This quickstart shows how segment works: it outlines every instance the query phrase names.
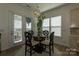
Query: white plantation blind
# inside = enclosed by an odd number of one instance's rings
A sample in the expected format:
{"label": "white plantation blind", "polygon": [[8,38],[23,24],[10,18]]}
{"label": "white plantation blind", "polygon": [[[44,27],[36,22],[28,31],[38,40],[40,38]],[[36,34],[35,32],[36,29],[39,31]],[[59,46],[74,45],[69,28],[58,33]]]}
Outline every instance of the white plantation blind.
{"label": "white plantation blind", "polygon": [[[55,32],[55,34],[54,34],[55,36],[61,36],[61,16],[56,16],[56,17],[47,18],[43,20],[43,25],[42,25],[43,27],[42,27],[42,30],[48,30],[49,31],[50,29],[52,30],[50,32]],[[50,21],[50,22],[49,22]],[[49,24],[50,23],[50,24]]]}
{"label": "white plantation blind", "polygon": [[61,16],[57,16],[55,17],[51,17],[51,26],[61,26]]}
{"label": "white plantation blind", "polygon": [[55,17],[51,17],[51,32],[55,32],[55,36],[61,36],[61,16],[57,16]]}
{"label": "white plantation blind", "polygon": [[22,16],[18,15],[15,14],[14,17],[14,36],[13,34],[14,38],[14,43],[17,43],[22,41]]}
{"label": "white plantation blind", "polygon": [[16,15],[14,15],[14,28],[22,28],[22,16]]}
{"label": "white plantation blind", "polygon": [[49,32],[49,18],[47,18],[43,20],[43,25],[42,29],[44,30],[48,30]]}

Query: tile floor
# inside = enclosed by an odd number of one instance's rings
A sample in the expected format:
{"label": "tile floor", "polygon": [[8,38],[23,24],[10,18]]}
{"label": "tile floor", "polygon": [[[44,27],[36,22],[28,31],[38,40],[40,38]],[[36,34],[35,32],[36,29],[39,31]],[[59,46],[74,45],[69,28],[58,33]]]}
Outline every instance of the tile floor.
{"label": "tile floor", "polygon": [[[8,50],[1,52],[0,56],[1,55],[2,56],[25,56],[25,46],[23,45],[19,45],[21,46],[18,46],[14,48],[12,48]],[[52,52],[52,56],[64,56],[69,54],[65,51],[66,47],[55,45],[54,46],[54,55]],[[42,54],[38,54],[38,53],[33,54],[33,56],[49,56],[49,54],[44,52]],[[27,53],[27,56],[29,56],[29,53]]]}

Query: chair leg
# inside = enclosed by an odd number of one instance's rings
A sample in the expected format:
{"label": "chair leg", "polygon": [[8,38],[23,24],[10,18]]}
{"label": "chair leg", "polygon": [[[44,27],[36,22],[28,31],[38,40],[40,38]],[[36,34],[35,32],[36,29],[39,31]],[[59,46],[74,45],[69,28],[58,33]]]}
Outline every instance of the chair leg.
{"label": "chair leg", "polygon": [[27,46],[25,46],[25,57],[27,53]]}
{"label": "chair leg", "polygon": [[32,56],[32,48],[30,46],[30,56]]}
{"label": "chair leg", "polygon": [[52,44],[52,51],[54,55],[54,48]]}
{"label": "chair leg", "polygon": [[44,49],[46,52],[46,46],[45,44]]}
{"label": "chair leg", "polygon": [[51,46],[49,46],[49,56],[51,56]]}

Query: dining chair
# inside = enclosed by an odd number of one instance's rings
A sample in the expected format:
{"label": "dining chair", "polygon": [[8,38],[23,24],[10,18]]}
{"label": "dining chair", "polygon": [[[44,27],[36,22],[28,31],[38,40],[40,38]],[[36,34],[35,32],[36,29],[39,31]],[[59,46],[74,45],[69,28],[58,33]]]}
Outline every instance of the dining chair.
{"label": "dining chair", "polygon": [[32,37],[34,35],[34,31],[32,30],[27,31],[32,34]]}
{"label": "dining chair", "polygon": [[46,38],[47,39],[48,39],[49,31],[47,30],[45,30],[44,29],[43,34]]}
{"label": "dining chair", "polygon": [[[25,36],[25,57],[28,51],[29,53],[30,51],[30,56],[32,56],[32,54],[35,48],[35,44],[36,45],[39,43],[37,42],[32,41],[32,34],[28,32],[24,32]],[[29,46],[29,50],[28,48]]]}
{"label": "dining chair", "polygon": [[32,40],[35,40],[33,39],[34,33],[34,31],[32,30],[27,31],[32,35]]}
{"label": "dining chair", "polygon": [[[49,51],[44,51],[50,54],[48,55],[51,56],[51,50],[54,54],[54,44],[53,46],[54,40],[53,42],[54,36],[54,32],[52,32],[49,37],[50,40],[48,40],[42,41],[42,45],[43,43],[46,47],[47,48],[48,46]],[[46,50],[47,50],[47,49],[46,48]]]}

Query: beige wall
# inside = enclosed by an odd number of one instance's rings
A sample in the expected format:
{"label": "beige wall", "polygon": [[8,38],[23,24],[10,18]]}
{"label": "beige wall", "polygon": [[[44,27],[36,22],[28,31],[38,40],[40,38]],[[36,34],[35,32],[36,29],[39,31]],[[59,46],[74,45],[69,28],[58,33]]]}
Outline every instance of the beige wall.
{"label": "beige wall", "polygon": [[47,17],[51,17],[61,15],[62,17],[62,30],[61,28],[62,33],[62,37],[61,38],[55,37],[54,42],[62,45],[69,46],[70,46],[69,42],[70,44],[70,31],[71,17],[71,10],[76,9],[74,8],[79,8],[79,4],[67,4],[65,5],[54,9],[44,12],[44,13]]}
{"label": "beige wall", "polygon": [[[16,45],[15,43],[14,45],[12,40],[11,37],[12,25],[11,27],[12,23],[10,22],[13,20],[12,16],[13,18],[13,14],[17,14],[23,16],[23,32],[25,31],[25,18],[24,17],[29,16],[33,16],[31,14],[31,10],[29,10],[29,9],[19,5],[20,4],[0,4],[0,32],[2,32],[1,45],[1,50],[4,50],[12,47]],[[23,37],[23,39],[24,39],[24,38]]]}
{"label": "beige wall", "polygon": [[79,27],[79,8],[75,8],[77,9],[73,9],[71,12],[71,20],[72,18],[71,22],[72,20],[71,24],[71,27]]}

